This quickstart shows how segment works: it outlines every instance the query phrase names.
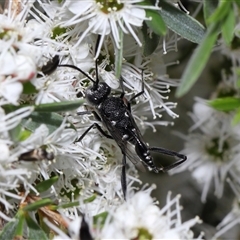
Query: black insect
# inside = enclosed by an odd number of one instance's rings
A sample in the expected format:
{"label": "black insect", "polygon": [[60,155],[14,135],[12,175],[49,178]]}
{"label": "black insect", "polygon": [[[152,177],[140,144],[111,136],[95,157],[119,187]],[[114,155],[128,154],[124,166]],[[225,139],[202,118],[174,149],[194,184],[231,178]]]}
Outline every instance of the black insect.
{"label": "black insect", "polygon": [[82,240],[93,240],[93,238],[90,232],[88,224],[85,220],[85,219],[84,215],[82,218],[81,225],[79,232],[79,239]]}
{"label": "black insect", "polygon": [[54,156],[53,152],[52,152],[48,150],[43,146],[38,148],[37,148],[30,151],[24,153],[20,155],[18,159],[21,161],[26,161],[30,162],[35,161],[49,160],[50,161],[54,160]]}
{"label": "black insect", "polygon": [[57,68],[59,64],[60,60],[59,55],[55,55],[52,59],[50,59],[47,63],[42,66],[41,70],[44,75],[49,75],[53,73]]}
{"label": "black insect", "polygon": [[[120,148],[123,154],[122,165],[121,183],[124,197],[125,199],[127,186],[126,181],[126,157],[140,170],[145,171],[146,168],[157,173],[161,171],[167,171],[183,163],[187,158],[186,156],[173,151],[157,147],[149,147],[144,140],[142,135],[131,113],[131,104],[135,98],[139,97],[142,94],[144,94],[144,89],[133,97],[128,101],[124,96],[125,94],[122,81],[121,80],[122,92],[119,97],[110,95],[111,93],[111,88],[104,82],[99,81],[97,66],[97,61],[96,64],[96,80],[95,80],[80,69],[72,65],[58,65],[62,67],[70,67],[79,71],[91,81],[93,85],[87,88],[85,92],[86,98],[90,105],[94,107],[94,111],[92,111],[97,120],[101,121],[108,131],[110,135],[103,130],[99,124],[95,123],[90,126],[76,142],[82,140],[91,129],[95,127],[107,138],[114,139]],[[166,167],[159,167],[155,166],[153,159],[150,153],[151,151],[180,158],[180,160]],[[79,113],[79,115],[90,113],[89,111]]]}

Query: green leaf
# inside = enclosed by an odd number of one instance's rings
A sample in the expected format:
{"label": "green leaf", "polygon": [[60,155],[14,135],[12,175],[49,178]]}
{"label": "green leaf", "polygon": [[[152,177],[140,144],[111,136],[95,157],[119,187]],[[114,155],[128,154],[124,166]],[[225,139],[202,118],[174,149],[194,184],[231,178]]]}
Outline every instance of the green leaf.
{"label": "green leaf", "polygon": [[[29,119],[23,119],[22,122],[23,127],[27,129],[32,132],[34,132],[41,124],[45,124],[49,130],[49,133],[51,133],[55,131],[62,123],[64,119],[60,114],[54,113],[44,113],[34,112],[27,118]],[[71,128],[75,129],[74,125],[72,124],[71,123]],[[28,120],[31,119],[31,121]]]}
{"label": "green leaf", "polygon": [[40,193],[41,193],[48,190],[54,183],[58,181],[59,177],[57,176],[55,176],[51,178],[41,182],[36,185],[35,189]]}
{"label": "green leaf", "polygon": [[240,9],[240,1],[239,0],[235,0],[235,2]]}
{"label": "green leaf", "polygon": [[216,22],[215,23],[225,19],[225,18],[228,14],[229,11],[231,7],[231,1],[219,1],[219,4],[217,8],[211,16],[207,19],[207,23],[210,24],[208,23],[212,23]]}
{"label": "green leaf", "polygon": [[28,228],[27,231],[28,229],[28,238],[26,239],[31,240],[47,240],[49,239],[45,233],[34,220],[27,215],[26,218],[26,220]]}
{"label": "green leaf", "polygon": [[9,130],[10,138],[11,136],[12,141],[17,142],[23,141],[28,138],[31,134],[31,132],[25,129],[21,126],[21,124],[17,125],[16,127]]}
{"label": "green leaf", "polygon": [[80,100],[70,101],[66,101],[50,103],[36,105],[24,104],[17,106],[9,104],[7,104],[3,106],[4,110],[8,113],[24,107],[30,107],[28,106],[34,107],[34,111],[42,113],[43,112],[47,113],[50,112],[60,112],[71,111],[81,106],[85,101],[86,100],[82,99]]}
{"label": "green leaf", "polygon": [[21,209],[24,211],[35,211],[42,207],[43,207],[53,204],[52,200],[47,198],[43,198],[45,199],[41,199],[34,202],[28,205]]}
{"label": "green leaf", "polygon": [[59,112],[70,111],[75,109],[81,106],[84,102],[84,101],[82,98],[81,100],[71,101],[66,101],[50,103],[43,104],[37,105],[35,105],[35,111],[38,112]]}
{"label": "green leaf", "polygon": [[193,54],[183,74],[180,85],[177,90],[176,95],[178,97],[180,97],[187,93],[188,91],[193,85],[197,80],[206,64],[208,60],[212,50],[213,46],[216,41],[218,34],[218,30],[219,28],[217,24],[212,24],[209,28],[202,42],[197,48]]}
{"label": "green leaf", "polygon": [[[149,26],[147,27],[151,28],[154,33],[160,36],[163,35],[165,35],[167,32],[167,30],[165,22],[164,22],[162,17],[159,11],[150,9],[145,9],[146,17],[150,19],[151,20],[146,20],[145,23]],[[149,1],[151,0],[144,0],[144,1],[137,3],[144,6],[153,6],[153,4]]]}
{"label": "green leaf", "polygon": [[83,202],[85,203],[89,203],[92,202],[96,199],[97,195],[95,194],[92,195],[92,196],[86,199],[85,198]]}
{"label": "green leaf", "polygon": [[204,0],[203,5],[204,3],[203,9],[205,22],[207,23],[207,20],[213,13],[217,8],[218,6],[218,2],[220,1],[216,0]]}
{"label": "green leaf", "polygon": [[15,236],[23,236],[24,232],[25,216],[24,214],[18,214],[17,218],[19,219],[18,225],[16,230],[15,232]]}
{"label": "green leaf", "polygon": [[227,97],[223,98],[219,98],[209,101],[208,102],[209,105],[215,109],[221,111],[229,111],[234,110],[240,107],[240,98],[230,97]]}
{"label": "green leaf", "polygon": [[9,134],[11,138],[12,141],[17,142],[20,140],[20,139],[22,128],[21,124],[18,124],[17,126],[9,130]]}
{"label": "green leaf", "polygon": [[19,219],[17,218],[15,218],[14,221],[11,221],[7,223],[3,229],[0,234],[0,240],[14,239],[16,230],[17,230],[19,222]]}
{"label": "green leaf", "polygon": [[23,94],[30,94],[37,93],[38,92],[35,86],[29,81],[24,83],[23,84]]}
{"label": "green leaf", "polygon": [[150,33],[149,34],[148,29],[146,24],[144,21],[143,25],[142,30],[144,40],[143,43],[144,51],[143,49],[144,56],[148,56],[152,54],[156,49],[159,43],[160,37],[156,34],[154,32]]}
{"label": "green leaf", "polygon": [[163,19],[168,28],[170,28],[170,29],[184,38],[188,39],[188,40],[196,43],[200,43],[203,39],[205,33],[205,29],[202,24],[187,14],[175,7],[171,4],[169,4],[163,1],[160,1],[160,7],[161,5],[162,9],[160,12]]}
{"label": "green leaf", "polygon": [[64,204],[56,206],[57,207],[54,206],[50,209],[55,210],[62,208],[65,209],[73,207],[79,207],[79,201],[73,201],[75,202],[71,202]]}
{"label": "green leaf", "polygon": [[234,126],[238,124],[239,122],[240,124],[240,108],[238,108],[232,120],[231,124]]}
{"label": "green leaf", "polygon": [[165,35],[167,33],[167,29],[164,21],[163,20],[162,16],[160,15],[159,11],[147,9],[145,9],[146,15],[146,17],[150,18],[152,20],[146,20],[145,23],[149,26],[147,27],[151,28],[154,33],[160,36],[163,35]]}
{"label": "green leaf", "polygon": [[108,212],[103,212],[99,214],[98,214],[93,217],[93,222],[95,225],[100,224],[100,226],[103,226],[108,215]]}
{"label": "green leaf", "polygon": [[228,13],[221,26],[222,30],[222,35],[225,42],[228,46],[230,46],[234,36],[235,22],[235,15],[233,6],[229,9]]}

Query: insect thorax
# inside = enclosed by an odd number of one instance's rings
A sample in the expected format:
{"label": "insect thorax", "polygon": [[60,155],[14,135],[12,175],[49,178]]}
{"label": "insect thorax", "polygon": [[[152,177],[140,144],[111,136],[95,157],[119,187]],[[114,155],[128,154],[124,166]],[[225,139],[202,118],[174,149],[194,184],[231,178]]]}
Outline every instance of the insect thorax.
{"label": "insect thorax", "polygon": [[110,120],[115,121],[119,121],[123,119],[124,118],[129,117],[126,115],[127,111],[126,107],[124,104],[121,98],[117,97],[109,97],[105,99],[99,107],[98,110],[101,113],[99,114],[103,114]]}

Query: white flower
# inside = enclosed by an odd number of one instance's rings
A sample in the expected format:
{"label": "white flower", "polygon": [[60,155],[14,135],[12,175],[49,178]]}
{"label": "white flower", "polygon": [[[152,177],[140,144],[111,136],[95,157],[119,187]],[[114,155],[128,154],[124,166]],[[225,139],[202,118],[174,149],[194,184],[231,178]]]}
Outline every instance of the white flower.
{"label": "white flower", "polygon": [[[141,27],[144,19],[146,20],[145,12],[144,8],[151,8],[158,9],[157,7],[149,6],[142,6],[137,4],[143,1],[141,0],[135,0],[107,1],[102,1],[90,0],[86,1],[67,1],[63,6],[60,16],[65,20],[62,24],[63,27],[75,25],[73,30],[68,33],[78,38],[77,45],[90,33],[98,34],[102,36],[100,42],[96,55],[96,57],[99,55],[101,47],[103,43],[104,36],[111,34],[114,40],[114,44],[115,44],[117,48],[120,48],[120,41],[119,28],[126,34],[130,33],[134,38],[140,46],[142,45],[136,33],[135,32],[134,27]],[[71,13],[76,14],[73,16],[68,16],[65,14],[67,8]],[[79,33],[81,34],[79,39]]]}
{"label": "white flower", "polygon": [[187,161],[176,169],[171,170],[171,173],[176,173],[188,169],[192,171],[192,176],[198,181],[202,188],[202,193],[201,200],[205,201],[210,187],[213,183],[215,188],[215,195],[220,198],[222,195],[226,178],[236,167],[239,161],[240,153],[239,149],[240,145],[236,132],[231,124],[232,115],[209,109],[204,103],[198,102],[195,106],[195,113],[191,115],[195,123],[192,129],[196,129],[197,126],[199,131],[198,133],[191,133],[188,135],[182,137],[186,140],[184,150],[181,152],[187,156]]}
{"label": "white flower", "polygon": [[[180,196],[179,195],[172,199],[171,198],[171,193],[168,194],[166,204],[161,210],[156,204],[156,203],[150,195],[151,191],[155,188],[154,186],[147,189],[143,189],[136,193],[131,192],[131,197],[126,200],[128,201],[121,203],[119,202],[115,205],[111,204],[107,206],[105,215],[103,211],[98,216],[96,212],[95,219],[88,215],[88,205],[92,203],[86,203],[84,214],[87,218],[85,221],[89,228],[89,233],[92,235],[93,239],[189,239],[193,239],[193,232],[189,229],[196,224],[201,222],[198,217],[184,222],[181,219],[181,207],[179,203]],[[81,229],[82,217],[77,216],[76,210],[72,216],[68,216],[71,220],[68,227],[71,238],[78,239]],[[61,230],[55,227],[48,221],[46,221],[48,225],[52,227],[59,235],[56,239],[60,237],[68,239]],[[96,199],[92,202],[96,202],[100,204],[100,202]],[[196,239],[201,239],[201,234],[200,236]],[[84,205],[80,202],[80,206]]]}
{"label": "white flower", "polygon": [[110,212],[110,214],[106,220],[104,227],[101,232],[101,238],[106,239],[118,238],[125,239],[193,239],[193,234],[189,229],[199,221],[199,217],[184,223],[181,222],[181,217],[179,201],[179,196],[177,196],[171,200],[169,195],[168,194],[166,206],[159,210],[159,208],[150,196],[150,192],[152,191],[153,187],[146,190],[141,190],[133,195],[132,197],[128,198],[126,202],[116,208],[113,208]]}
{"label": "white flower", "polygon": [[[143,75],[141,70],[130,63],[123,64],[122,75],[126,85],[130,90],[136,94],[142,91],[142,83],[144,83],[144,94],[141,96],[139,98],[140,103],[148,103],[149,106],[146,106],[146,108],[140,107],[141,110],[138,113],[142,112],[142,114],[145,118],[150,109],[154,119],[157,117],[162,117],[161,112],[165,111],[174,118],[178,117],[178,115],[174,113],[171,109],[176,107],[176,103],[170,102],[163,102],[169,97],[163,95],[169,92],[169,86],[176,86],[176,83],[175,83],[169,79],[164,80],[155,78],[154,77],[153,73],[148,70],[148,69],[143,71]],[[132,108],[138,108],[137,105]],[[147,111],[147,112],[144,112],[144,108]]]}
{"label": "white flower", "polygon": [[[24,107],[26,108],[21,108],[6,115],[0,107],[0,150],[1,154],[0,161],[0,203],[4,205],[5,212],[0,211],[0,217],[8,221],[11,220],[9,212],[14,209],[14,199],[19,201],[22,197],[18,194],[16,190],[19,186],[21,179],[26,183],[29,176],[29,171],[23,167],[19,167],[17,168],[12,165],[12,162],[16,161],[16,157],[12,151],[15,143],[11,138],[9,132],[17,126],[21,121],[25,117],[29,116],[33,110],[33,107]],[[11,199],[11,201],[8,200]]]}

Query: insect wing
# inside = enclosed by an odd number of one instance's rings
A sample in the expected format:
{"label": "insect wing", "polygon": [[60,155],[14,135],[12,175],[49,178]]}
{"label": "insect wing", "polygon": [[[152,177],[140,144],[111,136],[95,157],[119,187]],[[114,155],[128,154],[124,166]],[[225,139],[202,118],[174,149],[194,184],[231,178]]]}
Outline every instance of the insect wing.
{"label": "insect wing", "polygon": [[146,172],[146,168],[142,161],[138,156],[135,151],[135,146],[132,144],[128,142],[126,142],[125,151],[125,153],[128,159],[135,165],[137,169],[143,172]]}
{"label": "insect wing", "polygon": [[[108,118],[107,118],[103,115],[101,115],[102,121],[110,133],[113,138],[116,142],[122,151],[128,158],[140,171],[145,172],[146,170],[145,166],[141,159],[138,156],[135,151],[135,147],[132,143],[127,140],[125,140],[122,138],[122,134],[118,128],[112,125],[112,124]],[[137,126],[132,116],[130,111],[126,108],[127,111],[129,116],[130,122],[130,126],[132,122],[134,125],[131,127],[138,127]],[[126,133],[128,134],[132,133],[131,129],[126,128]],[[138,128],[136,130],[136,132],[141,135],[139,137],[141,140],[142,138],[141,134]],[[136,137],[134,136],[133,136],[134,138]]]}

